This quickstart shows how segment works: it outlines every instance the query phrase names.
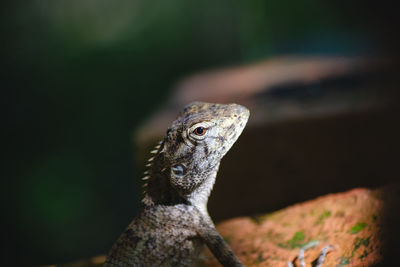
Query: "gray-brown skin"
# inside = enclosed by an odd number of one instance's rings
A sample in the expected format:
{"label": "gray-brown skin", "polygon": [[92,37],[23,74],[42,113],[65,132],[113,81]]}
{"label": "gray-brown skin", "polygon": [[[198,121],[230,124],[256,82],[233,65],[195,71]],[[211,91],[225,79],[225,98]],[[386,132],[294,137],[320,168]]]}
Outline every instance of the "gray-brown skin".
{"label": "gray-brown skin", "polygon": [[167,131],[163,141],[152,152],[155,156],[149,160],[145,186],[145,192],[143,201],[144,209],[133,221],[113,246],[106,260],[105,266],[194,266],[205,243],[223,266],[243,266],[227,244],[223,240],[216,230],[207,210],[207,201],[214,184],[221,159],[228,151],[237,139],[246,125],[249,115],[249,109],[236,104],[215,104],[200,102],[193,102],[186,106]]}

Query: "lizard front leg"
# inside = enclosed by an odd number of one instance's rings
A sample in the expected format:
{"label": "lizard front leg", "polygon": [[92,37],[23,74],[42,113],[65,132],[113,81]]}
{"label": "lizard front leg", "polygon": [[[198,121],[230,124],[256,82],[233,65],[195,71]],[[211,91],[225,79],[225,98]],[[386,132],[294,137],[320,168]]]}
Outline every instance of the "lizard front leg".
{"label": "lizard front leg", "polygon": [[242,267],[244,266],[236,256],[229,245],[226,243],[217,231],[213,223],[209,222],[201,225],[198,230],[198,234],[205,243],[216,258],[224,267]]}

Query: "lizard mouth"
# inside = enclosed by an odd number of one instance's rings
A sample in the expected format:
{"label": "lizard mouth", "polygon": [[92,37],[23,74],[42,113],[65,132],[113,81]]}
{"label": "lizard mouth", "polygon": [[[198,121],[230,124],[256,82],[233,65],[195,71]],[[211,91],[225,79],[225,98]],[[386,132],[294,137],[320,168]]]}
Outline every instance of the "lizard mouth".
{"label": "lizard mouth", "polygon": [[238,136],[240,135],[246,125],[250,115],[250,111],[245,107],[241,105],[235,104],[231,104],[236,106],[235,108],[236,112],[234,113],[233,117],[237,118],[237,126],[235,127],[239,128],[237,130],[239,131]]}
{"label": "lizard mouth", "polygon": [[230,148],[233,144],[234,144],[241,134],[245,127],[249,118],[250,112],[246,107],[236,104],[230,104],[232,109],[233,109],[233,114],[230,115],[231,119],[233,117],[234,119],[232,123],[231,127],[229,127],[229,131],[227,134],[227,141],[229,144],[225,147],[227,148],[226,153]]}

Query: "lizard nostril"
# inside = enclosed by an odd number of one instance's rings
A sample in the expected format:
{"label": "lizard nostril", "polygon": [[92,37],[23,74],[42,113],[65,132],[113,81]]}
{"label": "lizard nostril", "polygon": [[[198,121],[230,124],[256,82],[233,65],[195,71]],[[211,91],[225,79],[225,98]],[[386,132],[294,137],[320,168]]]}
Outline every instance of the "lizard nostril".
{"label": "lizard nostril", "polygon": [[238,115],[236,114],[232,115],[235,117],[238,117]]}

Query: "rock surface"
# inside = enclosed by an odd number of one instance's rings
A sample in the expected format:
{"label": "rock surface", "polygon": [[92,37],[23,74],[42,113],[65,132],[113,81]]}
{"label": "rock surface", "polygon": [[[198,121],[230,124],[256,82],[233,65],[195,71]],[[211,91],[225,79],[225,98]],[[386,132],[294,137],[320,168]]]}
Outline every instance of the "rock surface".
{"label": "rock surface", "polygon": [[[232,219],[221,223],[217,226],[218,231],[231,246],[238,256],[246,266],[287,266],[287,261],[292,261],[296,267],[300,265],[297,257],[300,247],[312,242],[319,243],[305,252],[305,259],[308,267],[317,258],[323,247],[329,245],[333,246],[326,257],[323,267],[358,266],[376,266],[380,264],[384,266],[391,266],[390,260],[391,252],[398,250],[397,241],[389,243],[388,236],[399,238],[399,231],[394,227],[389,227],[388,222],[394,226],[400,221],[397,214],[399,205],[400,193],[399,186],[376,190],[356,189],[343,193],[327,195],[304,203],[294,205],[279,211],[256,217],[244,217]],[[206,251],[203,260],[204,266],[220,266],[212,256],[210,252]]]}

